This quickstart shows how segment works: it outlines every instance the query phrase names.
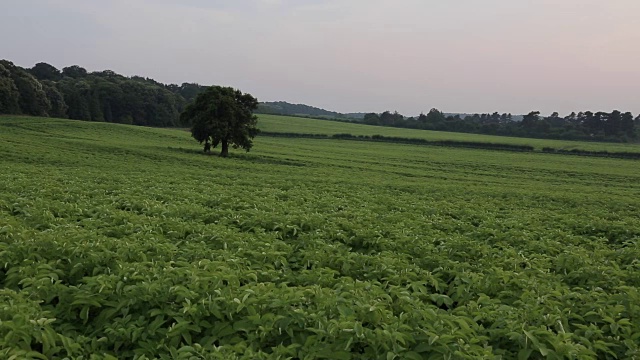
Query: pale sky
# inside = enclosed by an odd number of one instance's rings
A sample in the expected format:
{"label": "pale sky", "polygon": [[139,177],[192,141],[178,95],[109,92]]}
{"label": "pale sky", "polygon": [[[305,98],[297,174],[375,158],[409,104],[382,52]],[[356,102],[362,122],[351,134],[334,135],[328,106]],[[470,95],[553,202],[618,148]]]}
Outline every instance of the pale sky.
{"label": "pale sky", "polygon": [[446,112],[508,112],[519,114],[535,110],[565,114],[575,110],[609,111],[615,109],[640,113],[640,0],[227,0],[3,0],[0,15],[0,57],[29,68],[38,62],[46,62],[60,68],[78,63],[90,71],[109,69],[128,76],[141,75],[167,83],[192,82],[233,86],[264,101],[280,100],[311,105],[342,112],[398,111],[410,117],[435,107]]}

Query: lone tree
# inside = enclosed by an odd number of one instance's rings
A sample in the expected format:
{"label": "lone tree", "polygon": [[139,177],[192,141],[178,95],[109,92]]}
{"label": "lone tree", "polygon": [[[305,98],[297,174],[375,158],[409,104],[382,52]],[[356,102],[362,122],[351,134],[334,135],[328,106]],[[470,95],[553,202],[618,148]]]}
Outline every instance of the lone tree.
{"label": "lone tree", "polygon": [[191,125],[192,137],[204,146],[204,151],[209,152],[212,146],[214,148],[221,144],[221,157],[227,157],[230,143],[234,148],[242,148],[249,152],[253,144],[252,140],[259,131],[256,126],[257,118],[252,112],[258,107],[258,100],[249,94],[244,94],[240,91],[229,87],[211,86],[197,96],[194,102],[189,105],[180,116],[182,124]]}

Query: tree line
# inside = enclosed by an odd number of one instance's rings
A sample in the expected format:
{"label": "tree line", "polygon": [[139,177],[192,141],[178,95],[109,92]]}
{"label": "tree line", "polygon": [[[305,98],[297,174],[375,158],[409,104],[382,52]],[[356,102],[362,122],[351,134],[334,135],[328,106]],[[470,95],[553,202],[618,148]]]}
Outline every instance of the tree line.
{"label": "tree line", "polygon": [[259,103],[255,112],[261,114],[265,114],[291,116],[298,116],[312,118],[322,119],[324,120],[329,119],[331,120],[336,119],[348,121],[358,120],[362,120],[364,113],[341,113],[303,104],[294,104],[283,101],[278,101],[274,102],[265,102]]}
{"label": "tree line", "polygon": [[31,68],[22,68],[7,60],[0,60],[0,114],[19,114],[128,124],[165,127],[178,126],[180,114],[185,108],[187,104],[207,87],[194,83],[172,84],[166,85],[151,79],[138,76],[126,77],[109,70],[90,72],[77,65],[66,67],[61,70],[47,63],[39,63]]}
{"label": "tree line", "polygon": [[539,111],[533,111],[522,117],[520,122],[512,114],[495,112],[491,114],[476,114],[463,116],[457,115],[446,115],[437,109],[432,109],[426,114],[421,114],[417,117],[406,117],[397,112],[369,113],[364,116],[363,122],[372,125],[444,131],[510,136],[576,140],[588,140],[626,142],[637,140],[640,129],[640,115],[634,118],[633,113],[615,110],[611,112],[596,112],[586,111],[577,113],[573,112],[563,117],[556,112],[542,117]]}
{"label": "tree line", "polygon": [[[49,64],[40,62],[31,68],[22,68],[7,60],[0,60],[0,114],[20,114],[152,126],[168,127],[181,125],[180,116],[188,104],[207,88],[195,83],[163,84],[152,79],[138,76],[126,77],[109,70],[90,72],[76,64],[60,70]],[[373,125],[495,135],[560,139],[629,142],[637,140],[640,130],[640,115],[635,117],[629,112],[597,112],[585,111],[562,116],[556,112],[544,117],[537,110],[523,116],[513,116],[507,113],[460,115],[448,115],[434,108],[427,113],[414,117],[406,117],[396,112],[366,113],[361,121]],[[275,104],[279,108],[297,112],[308,112],[310,107],[279,102],[262,104],[257,112]]]}

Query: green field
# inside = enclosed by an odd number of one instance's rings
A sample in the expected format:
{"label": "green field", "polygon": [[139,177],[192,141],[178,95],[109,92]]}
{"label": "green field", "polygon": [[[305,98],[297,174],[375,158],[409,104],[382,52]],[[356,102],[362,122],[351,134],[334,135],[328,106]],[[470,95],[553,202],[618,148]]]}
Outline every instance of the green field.
{"label": "green field", "polygon": [[[631,160],[465,149],[340,140],[258,137],[251,152],[232,151],[229,159],[203,155],[187,131],[51,119],[2,117],[0,127],[0,359],[448,359],[640,359],[640,166]],[[269,131],[338,133],[435,136],[490,137],[369,127],[321,121],[261,116],[260,127]],[[549,140],[509,139],[537,146]],[[625,145],[579,143],[607,149]]]}
{"label": "green field", "polygon": [[272,115],[259,115],[261,129],[270,132],[283,132],[334,135],[332,134],[349,133],[355,135],[381,135],[395,137],[417,138],[435,141],[447,140],[497,143],[534,146],[538,151],[544,147],[569,150],[576,149],[594,151],[633,152],[640,152],[640,144],[612,143],[558,140],[523,138],[474,134],[420,130],[375,126],[341,122]]}

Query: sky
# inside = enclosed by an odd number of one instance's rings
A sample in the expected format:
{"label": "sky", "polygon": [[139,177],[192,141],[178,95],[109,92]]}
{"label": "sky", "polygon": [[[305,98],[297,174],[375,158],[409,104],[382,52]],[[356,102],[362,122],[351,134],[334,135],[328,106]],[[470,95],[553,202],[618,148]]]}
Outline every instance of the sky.
{"label": "sky", "polygon": [[201,84],[231,86],[252,94],[262,101],[284,101],[307,104],[341,112],[368,112],[397,111],[408,116],[415,115],[435,107],[445,112],[472,113],[494,112],[520,114],[535,110],[547,114],[555,111],[566,114],[572,111],[610,111],[616,109],[640,114],[640,0],[218,0],[3,0],[0,15],[0,57],[26,68],[43,61],[59,68],[77,64],[91,71],[109,69],[127,76],[140,75],[166,83],[196,82]]}

